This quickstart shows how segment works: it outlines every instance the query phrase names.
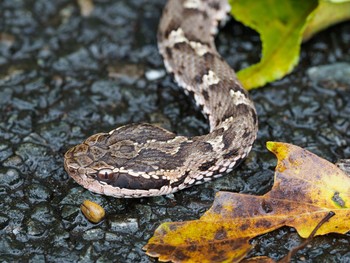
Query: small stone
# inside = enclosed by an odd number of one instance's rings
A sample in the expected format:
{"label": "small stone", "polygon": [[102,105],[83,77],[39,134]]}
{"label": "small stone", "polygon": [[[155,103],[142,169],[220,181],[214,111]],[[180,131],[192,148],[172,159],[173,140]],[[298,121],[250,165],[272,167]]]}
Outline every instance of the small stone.
{"label": "small stone", "polygon": [[350,63],[340,62],[338,63],[334,63],[327,65],[318,66],[312,67],[307,70],[307,73],[310,79],[316,82],[329,81],[337,82],[340,83],[349,84],[350,74]]}
{"label": "small stone", "polygon": [[101,229],[92,229],[85,231],[83,235],[83,238],[86,240],[99,240],[103,238],[104,236],[104,231]]}
{"label": "small stone", "polygon": [[123,240],[123,236],[121,235],[120,235],[113,233],[108,232],[107,234],[106,232],[105,239],[108,241],[113,242],[117,242],[117,241],[121,242]]}
{"label": "small stone", "polygon": [[86,17],[90,16],[94,8],[94,5],[92,0],[78,0],[78,4],[80,8],[81,15]]}
{"label": "small stone", "polygon": [[7,143],[1,143],[0,146],[0,161],[4,161],[5,160],[13,154],[13,152],[11,146]]}
{"label": "small stone", "polygon": [[6,167],[17,167],[21,165],[23,161],[22,160],[19,156],[15,155],[14,155],[12,156],[11,156],[3,162],[3,165]]}
{"label": "small stone", "polygon": [[44,203],[37,204],[31,212],[31,218],[35,220],[39,221],[44,224],[48,225],[52,223],[55,219],[54,215],[53,210],[46,202],[42,202]]}
{"label": "small stone", "polygon": [[45,256],[46,255],[33,255],[32,258],[30,258],[28,262],[31,263],[41,262],[45,262],[46,261]]}
{"label": "small stone", "polygon": [[13,169],[1,169],[0,172],[0,184],[1,186],[5,186],[12,190],[16,189],[17,188],[23,184],[23,180],[20,176],[17,170]]}
{"label": "small stone", "polygon": [[110,220],[110,229],[115,232],[132,233],[138,232],[139,228],[138,222],[136,218],[127,218],[123,220],[117,219],[117,218],[113,220]]}
{"label": "small stone", "polygon": [[46,227],[44,225],[39,222],[35,220],[29,220],[26,225],[27,227],[27,231],[28,235],[33,236],[40,236],[45,233]]}
{"label": "small stone", "polygon": [[145,72],[145,76],[147,80],[152,81],[162,78],[164,75],[165,77],[165,71],[163,70],[149,70]]}
{"label": "small stone", "polygon": [[42,185],[38,184],[33,184],[29,186],[28,186],[27,190],[28,192],[28,196],[31,203],[38,203],[44,201],[46,201],[50,199],[51,193],[49,189]]}
{"label": "small stone", "polygon": [[3,215],[0,214],[0,228],[1,230],[5,228],[7,225],[8,227],[9,219],[7,216]]}
{"label": "small stone", "polygon": [[61,214],[62,218],[66,219],[67,220],[73,220],[78,213],[79,212],[79,208],[76,206],[66,205],[62,208],[62,212]]}

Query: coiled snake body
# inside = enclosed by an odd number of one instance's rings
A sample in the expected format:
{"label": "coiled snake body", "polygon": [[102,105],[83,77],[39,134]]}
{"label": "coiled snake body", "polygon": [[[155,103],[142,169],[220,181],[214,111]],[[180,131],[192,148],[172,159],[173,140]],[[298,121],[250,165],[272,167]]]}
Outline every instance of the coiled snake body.
{"label": "coiled snake body", "polygon": [[219,21],[224,19],[230,8],[226,0],[170,0],[165,8],[160,22],[158,34],[158,45],[168,72],[172,72],[177,83],[194,96],[195,101],[202,107],[203,111],[208,117],[210,125],[210,134],[189,138],[176,135],[162,128],[148,124],[132,124],[120,127],[108,133],[94,134],[82,143],[69,150],[65,155],[65,169],[74,180],[92,192],[118,197],[137,197],[162,195],[172,193],[190,186],[208,181],[234,169],[249,152],[256,137],[257,129],[257,116],[254,106],[247,93],[238,81],[234,72],[215,49],[214,38]]}

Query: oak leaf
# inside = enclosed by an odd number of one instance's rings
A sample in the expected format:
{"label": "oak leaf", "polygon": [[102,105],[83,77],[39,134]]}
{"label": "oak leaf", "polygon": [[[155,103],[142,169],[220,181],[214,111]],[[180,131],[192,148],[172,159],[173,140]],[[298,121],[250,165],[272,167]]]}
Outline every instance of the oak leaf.
{"label": "oak leaf", "polygon": [[327,161],[299,147],[290,144],[275,142],[268,142],[266,147],[277,156],[278,160],[276,168],[274,185],[271,191],[262,196],[256,196],[244,194],[225,192],[218,192],[215,198],[213,206],[198,220],[182,222],[167,222],[158,227],[153,236],[144,248],[147,254],[153,257],[159,257],[159,261],[188,262],[240,262],[252,248],[248,241],[252,238],[284,226],[294,227],[300,235],[305,238],[309,236],[323,218],[332,211],[336,214],[330,220],[319,227],[315,235],[322,235],[333,232],[338,233],[345,233],[350,230],[350,223],[348,219],[350,215],[350,177],[334,165]]}

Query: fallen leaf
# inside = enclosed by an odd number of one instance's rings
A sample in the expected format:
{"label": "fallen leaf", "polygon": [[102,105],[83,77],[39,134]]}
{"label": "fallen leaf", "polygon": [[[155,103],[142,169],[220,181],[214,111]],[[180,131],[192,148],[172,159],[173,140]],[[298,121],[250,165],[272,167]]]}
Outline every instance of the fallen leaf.
{"label": "fallen leaf", "polygon": [[159,261],[188,262],[240,262],[252,248],[248,241],[252,238],[284,226],[294,227],[302,238],[308,237],[318,225],[331,211],[335,213],[333,217],[318,228],[315,235],[321,235],[333,232],[338,233],[345,233],[350,230],[350,223],[348,219],[350,215],[350,178],[341,170],[327,161],[299,147],[290,144],[275,142],[268,142],[266,147],[277,156],[278,160],[275,173],[275,181],[272,190],[263,196],[256,196],[244,194],[224,192],[217,193],[213,206],[198,220],[182,222],[167,222],[158,227],[153,236],[144,248],[147,254],[153,257],[159,257]]}
{"label": "fallen leaf", "polygon": [[303,33],[303,41],[306,41],[312,37],[312,36],[330,26],[350,19],[350,0],[337,0],[339,1],[331,0],[320,0],[318,6],[314,12],[314,14],[308,22],[306,28]]}
{"label": "fallen leaf", "polygon": [[238,72],[237,75],[244,87],[248,90],[263,86],[267,83],[280,79],[292,71],[299,59],[300,48],[302,41],[305,41],[318,32],[334,24],[350,19],[350,0],[295,0],[291,1],[269,0],[256,1],[252,0],[229,0],[231,5],[231,13],[234,18],[242,23],[258,32],[260,36],[262,44],[262,53],[260,62],[244,69]]}
{"label": "fallen leaf", "polygon": [[303,0],[286,1],[274,0],[265,1],[245,0],[230,0],[231,8],[231,12],[235,19],[258,32],[262,42],[262,56],[260,62],[238,72],[238,77],[247,90],[265,85],[267,83],[281,78],[291,71],[298,61],[303,30],[306,26],[306,22],[309,16],[317,6],[318,0],[311,0],[307,1]]}

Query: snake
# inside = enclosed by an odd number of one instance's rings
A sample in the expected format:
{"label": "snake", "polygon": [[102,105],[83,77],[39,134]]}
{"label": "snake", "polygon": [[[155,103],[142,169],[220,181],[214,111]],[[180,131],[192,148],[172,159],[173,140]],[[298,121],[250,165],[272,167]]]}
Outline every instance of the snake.
{"label": "snake", "polygon": [[172,75],[178,85],[183,88],[185,93],[193,97],[195,101],[209,121],[209,133],[192,137],[181,136],[155,125],[143,123],[121,126],[107,133],[99,133],[91,136],[65,153],[64,160],[65,170],[77,183],[92,192],[120,198],[135,198],[170,194],[191,186],[200,184],[229,173],[247,157],[257,136],[258,126],[257,114],[252,100],[237,78],[234,70],[229,66],[218,52],[215,45],[215,36],[221,22],[226,20],[230,7],[227,0],[169,0],[163,10],[157,34],[159,52],[162,56],[166,70]]}

